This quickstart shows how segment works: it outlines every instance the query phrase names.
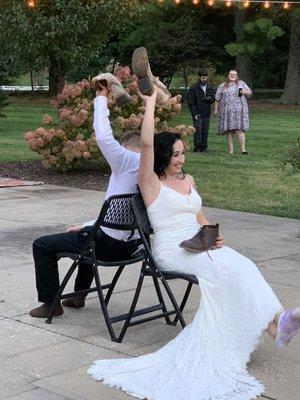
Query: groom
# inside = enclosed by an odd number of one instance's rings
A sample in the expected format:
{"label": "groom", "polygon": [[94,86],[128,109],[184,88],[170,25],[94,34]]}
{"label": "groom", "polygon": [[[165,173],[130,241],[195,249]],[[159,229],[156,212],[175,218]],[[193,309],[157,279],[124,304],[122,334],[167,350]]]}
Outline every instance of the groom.
{"label": "groom", "polygon": [[[98,89],[94,101],[94,127],[97,143],[102,153],[106,159],[112,171],[105,198],[118,194],[133,193],[137,191],[137,176],[140,159],[140,137],[139,132],[131,131],[124,134],[119,143],[113,136],[109,118],[109,111],[107,105],[107,99],[110,89],[114,90],[113,97],[122,99],[122,92],[125,92],[120,83],[117,89],[115,79],[111,74],[102,74],[95,78],[97,82],[105,80],[107,85],[97,85]],[[33,256],[35,264],[36,285],[38,294],[38,301],[44,304],[31,310],[29,314],[35,318],[46,318],[59,287],[59,280],[57,254],[66,252],[77,253],[81,251],[84,245],[87,233],[94,221],[90,221],[82,226],[76,226],[69,228],[67,232],[40,237],[33,242]],[[96,254],[99,259],[110,261],[114,261],[122,259],[128,259],[137,249],[139,241],[136,235],[129,239],[131,232],[114,230],[102,227],[98,232],[96,244]],[[78,291],[89,288],[93,279],[92,267],[88,264],[80,263],[78,269],[74,290]],[[85,297],[73,297],[63,300],[62,304],[69,307],[80,308],[85,307]],[[54,315],[59,316],[63,314],[63,307],[59,304],[55,311]]]}

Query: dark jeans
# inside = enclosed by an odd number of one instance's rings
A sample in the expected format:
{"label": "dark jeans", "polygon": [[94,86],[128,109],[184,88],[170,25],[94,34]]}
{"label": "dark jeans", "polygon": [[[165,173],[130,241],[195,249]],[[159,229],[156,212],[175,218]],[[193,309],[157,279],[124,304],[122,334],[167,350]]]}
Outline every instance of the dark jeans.
{"label": "dark jeans", "polygon": [[205,151],[208,146],[207,139],[208,141],[208,135],[210,120],[210,118],[203,118],[199,117],[197,120],[193,118],[193,123],[196,130],[194,134],[194,150],[196,151],[200,150],[201,151]]}
{"label": "dark jeans", "polygon": [[[35,264],[36,284],[38,295],[38,301],[48,304],[51,304],[59,287],[59,279],[57,253],[77,253],[82,250],[87,236],[87,228],[85,228],[77,232],[69,232],[45,236],[36,239],[33,244],[33,255]],[[130,258],[132,253],[138,248],[138,240],[126,242],[117,240],[107,235],[103,232],[99,231],[96,244],[96,255],[99,260],[108,261],[115,261],[124,260]],[[92,266],[81,262],[78,267],[78,273],[76,278],[74,290],[77,291],[90,288],[94,276]]]}

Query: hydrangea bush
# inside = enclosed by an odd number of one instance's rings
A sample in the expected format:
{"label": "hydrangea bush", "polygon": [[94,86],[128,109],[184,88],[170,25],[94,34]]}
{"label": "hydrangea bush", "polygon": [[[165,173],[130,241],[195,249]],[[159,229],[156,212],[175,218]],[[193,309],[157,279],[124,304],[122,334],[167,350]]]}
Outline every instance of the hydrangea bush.
{"label": "hydrangea bush", "polygon": [[[93,129],[93,99],[95,95],[95,90],[91,81],[84,80],[72,85],[66,85],[61,93],[49,103],[58,110],[58,122],[54,122],[51,116],[47,114],[43,117],[43,125],[34,130],[25,133],[24,138],[31,150],[41,154],[44,167],[57,169],[63,171],[81,168],[92,161],[100,161],[102,156],[97,146]],[[114,135],[119,138],[127,130],[139,130],[142,123],[145,107],[137,92],[137,77],[131,74],[129,67],[117,67],[113,73],[122,83],[126,90],[132,96],[132,101],[121,109],[114,105],[110,96],[108,102]],[[180,133],[184,137],[194,133],[194,127],[183,125],[172,127],[167,126],[170,119],[181,111],[181,95],[173,96],[163,107],[156,107],[155,114],[155,126],[156,132],[167,130]]]}

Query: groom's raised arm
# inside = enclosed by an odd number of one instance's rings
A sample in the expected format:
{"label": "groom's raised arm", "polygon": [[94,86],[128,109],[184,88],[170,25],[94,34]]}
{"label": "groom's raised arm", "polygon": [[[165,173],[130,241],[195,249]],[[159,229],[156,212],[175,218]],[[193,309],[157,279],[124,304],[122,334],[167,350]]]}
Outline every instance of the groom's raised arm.
{"label": "groom's raised arm", "polygon": [[113,173],[120,174],[126,171],[130,165],[131,159],[132,154],[126,149],[114,138],[111,127],[109,119],[110,114],[107,105],[107,97],[102,95],[98,95],[94,100],[94,118],[93,125],[96,136],[96,140],[99,148],[107,161],[108,162]]}

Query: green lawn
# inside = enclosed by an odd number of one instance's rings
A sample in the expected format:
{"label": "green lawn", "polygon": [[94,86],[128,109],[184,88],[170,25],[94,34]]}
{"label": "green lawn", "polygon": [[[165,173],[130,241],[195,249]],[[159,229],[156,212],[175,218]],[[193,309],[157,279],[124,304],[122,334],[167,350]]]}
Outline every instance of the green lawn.
{"label": "green lawn", "polygon": [[[279,167],[277,159],[280,152],[288,145],[294,142],[300,134],[300,124],[299,111],[276,108],[272,108],[258,111],[257,107],[250,114],[250,131],[247,135],[248,156],[242,156],[235,142],[235,155],[227,155],[225,137],[215,136],[215,120],[212,116],[211,123],[208,153],[199,153],[187,152],[186,171],[194,176],[198,189],[202,196],[204,205],[213,207],[295,218],[300,218],[300,174],[287,175]],[[0,162],[22,160],[37,159],[37,155],[28,150],[23,140],[23,133],[39,126],[44,113],[55,115],[55,111],[44,100],[42,105],[38,101],[22,100],[15,101],[7,108],[7,119],[0,119],[0,143],[1,149]],[[191,124],[190,116],[185,106],[181,115],[174,120],[174,124],[180,123]]]}
{"label": "green lawn", "polygon": [[42,118],[45,113],[55,116],[57,111],[49,105],[47,100],[43,99],[32,99],[29,97],[24,98],[10,100],[10,105],[5,110],[6,118],[0,118],[0,145],[1,149],[0,156],[0,162],[38,159],[40,157],[37,154],[29,150],[23,138],[24,133],[30,130],[32,130],[42,125]]}

